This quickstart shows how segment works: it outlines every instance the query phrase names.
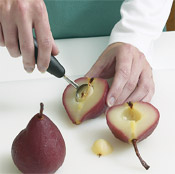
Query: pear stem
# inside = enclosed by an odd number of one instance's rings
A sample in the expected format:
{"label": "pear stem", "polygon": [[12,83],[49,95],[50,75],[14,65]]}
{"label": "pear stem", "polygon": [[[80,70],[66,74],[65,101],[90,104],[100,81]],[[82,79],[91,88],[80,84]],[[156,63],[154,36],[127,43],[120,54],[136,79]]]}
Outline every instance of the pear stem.
{"label": "pear stem", "polygon": [[39,118],[42,118],[44,108],[44,104],[42,103],[40,103],[40,109]]}
{"label": "pear stem", "polygon": [[137,156],[139,159],[143,167],[147,170],[151,167],[142,159],[142,158],[137,147],[137,139],[133,139],[132,142],[133,145]]}
{"label": "pear stem", "polygon": [[132,110],[133,107],[133,103],[130,101],[127,103]]}
{"label": "pear stem", "polygon": [[98,156],[99,158],[103,155],[99,153]]}

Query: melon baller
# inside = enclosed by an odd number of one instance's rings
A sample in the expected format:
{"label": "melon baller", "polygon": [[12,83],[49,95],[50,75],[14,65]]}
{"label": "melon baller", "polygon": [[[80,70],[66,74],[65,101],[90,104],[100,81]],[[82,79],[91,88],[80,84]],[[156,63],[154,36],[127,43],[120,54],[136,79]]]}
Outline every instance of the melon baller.
{"label": "melon baller", "polygon": [[[62,77],[70,84],[76,89],[76,99],[78,102],[80,98],[81,100],[81,94],[85,91],[87,90],[88,84],[85,84],[79,85],[73,81],[65,75],[65,69],[54,56],[51,55],[50,58],[50,63],[48,68],[47,71],[48,72],[53,75],[57,77],[58,78],[62,78]],[[37,64],[38,49],[38,45],[36,39],[34,38],[35,55],[35,60]]]}

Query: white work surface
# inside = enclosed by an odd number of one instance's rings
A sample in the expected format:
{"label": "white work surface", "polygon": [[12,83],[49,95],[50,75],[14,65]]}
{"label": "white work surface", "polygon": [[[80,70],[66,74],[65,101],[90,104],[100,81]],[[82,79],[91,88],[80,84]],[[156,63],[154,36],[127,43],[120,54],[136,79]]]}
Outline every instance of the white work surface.
{"label": "white work surface", "polygon": [[[160,112],[160,121],[157,127],[151,136],[138,144],[140,152],[145,161],[151,166],[148,172],[141,165],[135,154],[133,147],[116,139],[107,127],[104,115],[95,119],[84,122],[80,125],[73,125],[66,113],[62,104],[62,94],[67,84],[64,79],[58,79],[46,73],[42,74],[36,71],[31,74],[25,73],[22,66],[21,59],[12,59],[5,48],[0,48],[0,174],[9,174],[20,173],[14,165],[11,156],[11,144],[18,133],[25,128],[30,119],[39,111],[39,103],[43,102],[45,106],[44,112],[58,127],[62,133],[66,143],[66,157],[62,166],[57,173],[62,174],[94,174],[98,173],[103,174],[146,174],[175,173],[174,163],[175,159],[175,115],[174,111],[175,103],[175,48],[175,32],[163,33],[161,37],[156,41],[152,55],[152,63],[154,77],[156,88],[156,92],[151,103],[158,108]],[[61,53],[57,58],[65,66],[67,75],[73,79],[75,79],[85,74],[106,46],[108,42],[108,37],[101,37],[97,38],[75,39],[60,40],[56,41]],[[113,147],[113,153],[104,157],[98,157],[92,153],[91,148],[94,141],[99,138],[103,138],[109,141]]]}

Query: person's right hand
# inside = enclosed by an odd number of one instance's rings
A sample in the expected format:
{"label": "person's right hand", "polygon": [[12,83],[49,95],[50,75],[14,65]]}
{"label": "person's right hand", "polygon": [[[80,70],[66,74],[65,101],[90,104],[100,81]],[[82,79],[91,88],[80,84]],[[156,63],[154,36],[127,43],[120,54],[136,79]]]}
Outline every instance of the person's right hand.
{"label": "person's right hand", "polygon": [[[37,66],[40,72],[45,72],[49,65],[50,59],[50,55],[58,55],[58,50],[54,42],[50,28],[46,7],[43,0],[0,0],[0,46],[6,46],[9,52],[12,57],[18,57],[22,54],[24,69],[28,72],[32,72],[35,66],[34,49],[33,38],[33,34],[32,30],[35,29],[36,36],[38,44],[38,51]],[[20,49],[18,48],[20,43]]]}

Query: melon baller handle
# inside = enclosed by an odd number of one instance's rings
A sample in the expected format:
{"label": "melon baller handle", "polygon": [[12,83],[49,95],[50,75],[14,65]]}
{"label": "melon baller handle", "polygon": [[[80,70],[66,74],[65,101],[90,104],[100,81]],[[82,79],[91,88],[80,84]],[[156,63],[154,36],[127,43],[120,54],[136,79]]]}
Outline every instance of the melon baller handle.
{"label": "melon baller handle", "polygon": [[[75,88],[78,89],[79,85],[70,79],[65,75],[65,69],[54,56],[51,55],[50,57],[50,61],[49,66],[47,70],[47,72],[48,72],[53,75],[59,78],[64,77],[65,80]],[[36,40],[34,37],[35,56],[35,61],[37,64],[38,49],[38,45]]]}

